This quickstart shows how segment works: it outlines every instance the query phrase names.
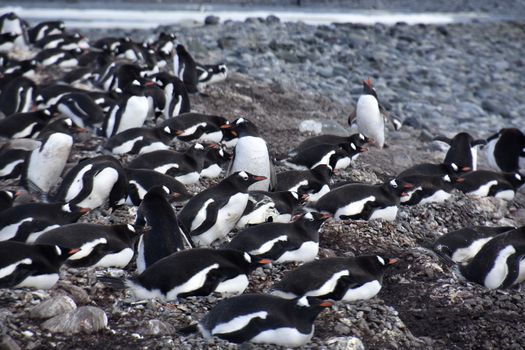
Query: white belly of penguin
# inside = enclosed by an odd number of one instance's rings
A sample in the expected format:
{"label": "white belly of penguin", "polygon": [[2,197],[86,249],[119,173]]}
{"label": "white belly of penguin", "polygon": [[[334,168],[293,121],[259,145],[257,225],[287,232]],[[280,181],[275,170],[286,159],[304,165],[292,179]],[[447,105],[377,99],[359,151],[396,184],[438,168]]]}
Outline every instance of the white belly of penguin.
{"label": "white belly of penguin", "polygon": [[71,201],[74,198],[79,194],[82,189],[83,185],[83,177],[85,173],[92,169],[93,165],[94,164],[89,164],[80,170],[75,177],[71,183],[67,191],[66,195],[64,199],[67,202]]}
{"label": "white belly of penguin", "polygon": [[300,332],[295,328],[289,327],[285,327],[263,331],[256,336],[249,340],[254,343],[266,343],[278,345],[288,347],[296,347],[304,345],[310,341],[313,335],[314,330],[314,326],[312,324],[312,331],[308,334],[304,334]]}
{"label": "white belly of penguin", "polygon": [[29,276],[25,278],[22,282],[15,286],[15,288],[29,287],[39,289],[49,289],[53,287],[59,279],[59,273],[55,273],[53,274],[44,274],[36,276]]}
{"label": "white belly of penguin", "polygon": [[222,131],[215,131],[217,132],[206,133],[202,134],[197,141],[205,143],[206,142],[216,143],[220,143],[223,137],[223,135]]}
{"label": "white belly of penguin", "polygon": [[97,267],[112,267],[123,268],[128,265],[134,255],[134,251],[130,248],[126,248],[117,253],[107,254],[98,261],[94,266]]}
{"label": "white belly of penguin", "polygon": [[222,168],[217,164],[213,164],[208,167],[202,170],[200,174],[201,177],[208,178],[214,178],[218,177],[221,173],[222,172]]}
{"label": "white belly of penguin", "polygon": [[364,300],[369,299],[377,295],[381,289],[381,284],[376,280],[365,283],[359,287],[354,289],[350,289],[347,291],[342,299],[344,301],[349,301]]}
{"label": "white belly of penguin", "polygon": [[274,263],[297,262],[307,262],[315,260],[317,256],[319,249],[319,242],[308,241],[301,244],[299,249],[292,251],[288,251],[281,255]]}
{"label": "white belly of penguin", "polygon": [[34,122],[25,127],[24,129],[12,135],[11,139],[18,138],[25,138],[31,135],[32,131],[34,127],[38,123]]}
{"label": "white belly of penguin", "polygon": [[309,291],[304,295],[308,296],[312,296],[315,297],[319,296],[323,296],[330,293],[334,291],[340,278],[344,276],[348,276],[349,275],[349,271],[347,270],[343,270],[338,272],[334,274],[324,283],[318,288],[314,290]]}
{"label": "white belly of penguin", "polygon": [[492,239],[492,236],[487,238],[478,239],[472,242],[469,246],[462,248],[457,249],[451,256],[452,260],[457,263],[465,263],[471,260],[481,249],[486,243]]}
{"label": "white belly of penguin", "polygon": [[375,210],[370,217],[369,220],[378,219],[382,219],[390,221],[394,221],[397,215],[398,207],[396,206],[391,206],[384,208]]}
{"label": "white belly of penguin", "polygon": [[499,139],[499,137],[488,142],[485,147],[486,151],[486,156],[488,163],[489,167],[493,169],[493,170],[500,171],[500,169],[498,165],[494,156],[494,152],[496,144]]}
{"label": "white belly of penguin", "polygon": [[381,116],[378,103],[375,97],[371,95],[363,95],[359,97],[356,109],[358,131],[368,137],[373,138],[376,144],[381,148],[383,147],[385,138],[384,133],[384,118]]}
{"label": "white belly of penguin", "polygon": [[227,235],[235,226],[235,225],[241,216],[246,206],[249,194],[245,193],[238,193],[231,197],[230,198],[226,205],[219,209],[216,222],[212,227],[200,235],[198,236],[193,236],[193,239],[198,246],[208,246],[214,241]]}
{"label": "white belly of penguin", "polygon": [[200,177],[200,173],[198,172],[193,172],[178,176],[177,176],[174,178],[180,182],[185,185],[193,184],[198,182]]}
{"label": "white belly of penguin", "polygon": [[241,171],[245,171],[258,176],[265,176],[267,180],[257,182],[249,187],[249,191],[258,190],[266,190],[267,192],[270,182],[270,162],[266,143],[262,138],[249,136],[239,138],[235,150],[235,159],[230,173]]}
{"label": "white belly of penguin", "polygon": [[11,162],[12,163],[7,164],[3,169],[0,169],[0,176],[4,176],[10,174],[17,165],[22,163],[25,161],[22,159]]}
{"label": "white belly of penguin", "polygon": [[439,190],[430,196],[425,198],[420,201],[420,204],[432,203],[436,202],[437,203],[443,202],[447,200],[451,197],[451,194],[443,190]]}
{"label": "white belly of penguin", "polygon": [[321,189],[316,193],[309,194],[308,198],[308,202],[312,203],[317,201],[323,196],[329,192],[330,192],[330,189],[328,185],[323,185]]}
{"label": "white belly of penguin", "polygon": [[14,237],[18,231],[19,227],[25,222],[29,222],[33,220],[33,218],[29,217],[30,218],[25,218],[22,220],[18,222],[8,225],[4,226],[0,231],[0,241],[3,241],[8,240]]}
{"label": "white belly of penguin", "polygon": [[0,268],[0,279],[1,279],[12,274],[16,269],[19,265],[31,265],[32,261],[30,258],[25,258],[15,263],[5,266],[2,268]]}
{"label": "white belly of penguin", "polygon": [[489,195],[490,189],[493,186],[498,184],[498,182],[497,180],[493,180],[479,187],[477,190],[469,192],[468,194],[469,196],[478,197],[485,197]]}
{"label": "white belly of penguin", "polygon": [[140,155],[160,150],[168,150],[171,148],[170,147],[162,142],[154,142],[149,145],[141,148],[139,152],[139,156]]}
{"label": "white belly of penguin", "polygon": [[499,198],[508,201],[510,201],[514,199],[515,193],[513,190],[505,190],[498,192],[495,196],[495,198]]}
{"label": "white belly of penguin", "polygon": [[514,284],[518,284],[524,281],[525,279],[525,259],[522,259],[519,264],[519,273],[517,278]]}
{"label": "white belly of penguin", "polygon": [[113,168],[106,168],[95,176],[92,182],[92,190],[88,196],[76,205],[83,208],[88,208],[93,209],[101,206],[108,197],[114,185],[118,179],[118,172]]}
{"label": "white belly of penguin", "polygon": [[236,226],[239,228],[243,228],[248,225],[254,225],[266,222],[269,217],[274,217],[279,214],[276,210],[273,202],[267,203],[263,205],[251,212],[241,217],[238,222]]}
{"label": "white belly of penguin", "polygon": [[143,96],[133,96],[128,99],[124,112],[121,117],[116,133],[119,133],[125,130],[136,127],[142,127],[145,121],[148,114],[149,108],[148,101],[147,97]]}
{"label": "white belly of penguin", "polygon": [[33,244],[38,238],[39,237],[46,232],[56,228],[60,227],[60,225],[51,225],[47,227],[40,231],[30,233],[26,239],[26,243]]}
{"label": "white belly of penguin", "polygon": [[222,294],[223,296],[227,296],[240,294],[248,287],[249,281],[247,275],[242,274],[228,280],[222,282],[216,287],[215,291]]}
{"label": "white belly of penguin", "polygon": [[140,136],[133,139],[125,141],[120,145],[112,149],[112,153],[115,154],[125,154],[131,151],[133,148],[136,142],[141,141],[143,140],[143,136]]}
{"label": "white belly of penguin", "polygon": [[374,197],[376,196],[370,196],[365,198],[358,201],[353,202],[341,208],[340,208],[335,212],[334,217],[336,219],[340,219],[341,216],[351,216],[359,214],[363,211],[364,207],[367,202],[374,202],[376,198]]}
{"label": "white belly of penguin", "polygon": [[498,256],[496,258],[493,266],[485,278],[484,283],[485,287],[491,289],[495,289],[499,287],[504,281],[507,276],[508,272],[507,260],[509,256],[515,253],[516,251],[512,245],[509,245],[499,252]]}

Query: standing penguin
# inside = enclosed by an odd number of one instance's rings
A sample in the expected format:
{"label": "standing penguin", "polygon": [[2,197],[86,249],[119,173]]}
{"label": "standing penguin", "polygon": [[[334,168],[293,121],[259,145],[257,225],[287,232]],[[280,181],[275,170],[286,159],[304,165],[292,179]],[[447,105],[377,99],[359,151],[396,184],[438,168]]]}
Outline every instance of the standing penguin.
{"label": "standing penguin", "polygon": [[183,250],[186,242],[191,247],[189,241],[180,228],[173,208],[166,198],[168,194],[163,187],[154,187],[148,191],[141,203],[137,212],[136,224],[142,226],[146,225],[151,228],[148,233],[141,236],[138,245],[137,272],[141,273],[147,268],[157,261],[176,252]]}
{"label": "standing penguin", "polygon": [[373,255],[371,256],[345,257],[332,257],[306,263],[286,274],[272,289],[272,294],[283,298],[290,299],[306,296],[316,297],[322,299],[341,300],[346,302],[369,299],[375,296],[381,290],[384,273],[388,267],[396,264],[398,260]]}
{"label": "standing penguin", "polygon": [[30,153],[26,161],[23,169],[21,183],[29,190],[41,193],[48,193],[52,187],[56,184],[68,160],[73,144],[73,139],[70,135],[58,132],[55,132],[48,135],[42,142],[41,146]]}
{"label": "standing penguin", "polygon": [[179,44],[176,47],[176,53],[173,60],[173,69],[174,73],[177,77],[183,81],[186,88],[189,93],[198,93],[198,74],[197,67],[196,63],[193,58],[183,45]]}
{"label": "standing penguin", "polygon": [[248,187],[255,182],[267,179],[262,176],[258,176],[242,171],[232,174],[213,187],[207,189],[201,192],[188,201],[179,214],[179,219],[186,233],[190,235],[194,243],[198,246],[204,246],[209,245],[214,241],[227,235],[233,228],[245,210],[248,200]]}
{"label": "standing penguin", "polygon": [[303,346],[311,340],[314,332],[314,321],[323,310],[332,306],[331,302],[310,297],[306,297],[289,300],[265,294],[246,294],[221,301],[196,325],[191,325],[180,332],[190,332],[198,329],[205,339],[209,339],[214,336],[238,344],[247,342],[272,344],[287,347],[296,347]]}
{"label": "standing penguin", "polygon": [[187,89],[182,81],[177,77],[165,72],[155,74],[151,77],[157,84],[157,85],[163,89],[165,98],[165,104],[163,114],[166,119],[177,116],[180,114],[190,112],[190,102]]}
{"label": "standing penguin", "polygon": [[448,164],[454,163],[461,168],[469,167],[472,171],[477,169],[477,146],[485,145],[486,141],[480,139],[476,140],[468,133],[462,132],[457,134],[451,139],[444,136],[438,136],[434,140],[443,142],[449,145],[450,147],[447,152],[443,163]]}
{"label": "standing penguin", "polygon": [[495,170],[506,172],[517,172],[521,169],[525,169],[525,134],[516,128],[503,128],[497,133],[491,136],[487,139],[487,143],[485,147],[489,165]]}
{"label": "standing penguin", "polygon": [[231,128],[234,133],[238,135],[238,140],[234,150],[234,154],[227,173],[228,175],[240,171],[244,171],[266,177],[267,180],[259,182],[249,187],[249,191],[259,190],[266,191],[271,190],[275,187],[276,183],[275,169],[271,160],[266,142],[260,135],[255,124],[244,118],[238,118],[230,124],[225,124],[220,128]]}
{"label": "standing penguin", "polygon": [[15,43],[17,47],[26,49],[27,45],[27,24],[13,12],[9,12],[11,13],[6,13],[0,16],[0,33],[11,33],[18,34],[19,36]]}

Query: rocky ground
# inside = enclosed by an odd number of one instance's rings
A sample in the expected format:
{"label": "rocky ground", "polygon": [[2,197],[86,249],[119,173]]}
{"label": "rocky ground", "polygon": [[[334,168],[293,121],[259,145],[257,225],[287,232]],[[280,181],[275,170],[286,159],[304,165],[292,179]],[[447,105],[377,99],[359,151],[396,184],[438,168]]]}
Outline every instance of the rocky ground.
{"label": "rocky ground", "polygon": [[[487,137],[503,127],[525,127],[525,104],[523,100],[525,60],[523,56],[525,24],[515,22],[459,24],[443,26],[373,26],[341,25],[316,27],[303,24],[284,24],[273,18],[209,26],[158,28],[176,32],[196,58],[203,62],[225,61],[232,72],[226,82],[209,87],[203,95],[192,96],[192,105],[196,111],[223,115],[231,119],[244,115],[257,124],[274,154],[279,156],[310,135],[300,131],[301,121],[312,120],[324,124],[324,131],[348,133],[346,120],[361,89],[360,80],[369,77],[373,79],[380,99],[392,113],[406,122],[400,132],[389,131],[387,139],[389,147],[383,150],[372,149],[360,157],[354,166],[339,177],[377,183],[417,162],[440,161],[445,154],[439,144],[431,141],[433,136],[468,131],[477,137]],[[359,349],[360,341],[369,349],[525,349],[523,293],[519,289],[492,291],[460,280],[420,247],[446,232],[470,225],[525,225],[525,199],[521,193],[510,203],[491,198],[473,199],[456,193],[453,199],[445,203],[400,208],[396,222],[329,221],[322,229],[320,256],[378,254],[400,257],[400,263],[386,274],[383,290],[374,299],[343,305],[324,313],[317,319],[315,336],[305,348]],[[97,274],[123,274],[119,271],[64,269],[61,281],[50,291],[2,290],[0,317],[4,343],[16,344],[23,349],[57,348],[61,349],[210,348],[235,348],[219,339],[206,344],[199,335],[181,336],[175,330],[198,320],[218,301],[218,297],[192,298],[171,303],[155,301],[133,301],[128,293],[107,288],[96,279]],[[43,321],[52,316],[76,308],[77,312],[89,313],[85,306],[101,308],[107,316],[107,328],[91,334],[90,327],[104,326],[103,317],[94,313],[94,324],[72,320]],[[294,264],[258,270],[253,274],[250,291],[265,291],[287,271],[293,268]],[[112,217],[104,210],[95,210],[82,220],[92,222],[133,222],[134,216],[128,208],[121,208]],[[138,40],[157,33],[115,31],[115,35],[127,34]],[[53,297],[59,307],[45,307],[44,311],[32,308]],[[89,154],[80,143],[75,150],[75,156]],[[59,333],[66,330],[72,332],[84,326],[85,331],[72,335]],[[135,267],[131,266],[123,273],[132,274]],[[91,37],[109,34],[88,32]],[[481,168],[486,160],[480,157]]]}

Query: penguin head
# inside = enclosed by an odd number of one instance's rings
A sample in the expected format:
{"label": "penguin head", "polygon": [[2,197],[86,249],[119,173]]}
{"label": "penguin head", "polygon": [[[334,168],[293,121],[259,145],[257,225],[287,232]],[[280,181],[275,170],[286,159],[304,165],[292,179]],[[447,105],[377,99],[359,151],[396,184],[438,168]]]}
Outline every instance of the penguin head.
{"label": "penguin head", "polygon": [[395,193],[398,197],[408,196],[407,190],[411,190],[414,186],[412,183],[408,182],[405,180],[400,178],[396,178],[389,181],[385,183],[384,187],[386,187],[388,192],[389,191]]}
{"label": "penguin head", "polygon": [[381,279],[383,274],[386,270],[388,268],[398,263],[400,259],[394,258],[388,258],[384,256],[378,255],[371,255],[369,256],[363,256],[357,257],[358,261],[361,261],[362,267],[371,273]]}
{"label": "penguin head", "polygon": [[59,266],[65,262],[68,258],[75,254],[81,250],[78,248],[69,248],[56,245],[38,244],[34,244],[37,248],[47,259],[50,262]]}
{"label": "penguin head", "polygon": [[515,190],[517,190],[522,186],[525,184],[525,176],[523,175],[519,172],[514,172],[516,173],[504,173],[504,176],[506,180],[510,183]]}
{"label": "penguin head", "polygon": [[242,188],[247,188],[254,183],[268,179],[264,176],[260,176],[256,175],[243,171],[239,171],[234,173],[222,181],[224,181],[229,180],[227,181],[232,182]]}
{"label": "penguin head", "polygon": [[228,124],[221,125],[221,129],[231,129],[234,136],[240,137],[247,136],[252,136],[259,137],[259,133],[257,128],[255,124],[245,118],[241,117]]}
{"label": "penguin head", "polygon": [[229,260],[236,266],[247,273],[252,271],[259,267],[261,267],[271,263],[272,261],[269,259],[258,257],[245,252],[233,249],[222,248],[220,250],[225,257]]}
{"label": "penguin head", "polygon": [[371,95],[375,97],[377,101],[378,98],[377,95],[375,88],[372,86],[372,82],[370,78],[366,79],[368,80],[363,80],[363,92],[361,92],[365,95]]}
{"label": "penguin head", "polygon": [[295,224],[299,225],[305,228],[305,229],[318,231],[324,223],[324,222],[332,217],[332,215],[327,213],[322,213],[311,211],[313,212],[307,212],[302,214],[295,220]]}
{"label": "penguin head", "polygon": [[122,241],[127,243],[131,245],[135,243],[136,241],[141,235],[146,233],[148,230],[140,226],[129,224],[114,225],[115,231]]}
{"label": "penguin head", "polygon": [[293,307],[294,311],[298,312],[301,316],[312,322],[313,322],[317,315],[325,309],[330,308],[334,305],[332,301],[327,300],[323,300],[318,298],[307,296],[303,296],[291,300]]}
{"label": "penguin head", "polygon": [[348,137],[348,143],[352,143],[357,146],[363,146],[367,144],[372,144],[373,142],[373,140],[365,135],[360,133],[355,133],[357,134],[352,134],[352,135]]}

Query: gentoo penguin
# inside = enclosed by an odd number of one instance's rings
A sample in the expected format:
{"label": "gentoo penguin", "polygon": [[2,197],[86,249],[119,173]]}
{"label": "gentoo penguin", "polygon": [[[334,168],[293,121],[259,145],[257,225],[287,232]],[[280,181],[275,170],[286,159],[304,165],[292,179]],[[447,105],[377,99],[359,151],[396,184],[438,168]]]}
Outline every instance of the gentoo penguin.
{"label": "gentoo penguin", "polygon": [[266,223],[250,227],[236,234],[230,242],[225,247],[230,249],[234,249],[246,252],[254,256],[271,259],[274,263],[298,262],[302,263],[312,261],[317,257],[319,246],[319,231],[322,225],[332,215],[326,214],[321,214],[314,212],[309,212],[302,215],[292,223]]}
{"label": "gentoo penguin", "polygon": [[123,131],[109,138],[107,142],[103,145],[105,149],[116,155],[129,154],[143,154],[161,150],[170,150],[169,144],[174,136],[169,128],[163,127],[150,128],[141,127],[139,128],[131,128]]}
{"label": "gentoo penguin", "polygon": [[31,79],[21,76],[9,81],[2,89],[0,96],[0,111],[4,113],[4,115],[9,116],[15,113],[29,112],[32,108],[36,87],[35,83]]}
{"label": "gentoo penguin", "polygon": [[112,53],[116,52],[116,48],[122,43],[126,42],[130,42],[132,40],[128,37],[102,37],[94,42],[91,46],[94,48],[105,51],[105,52]]}
{"label": "gentoo penguin", "polygon": [[114,267],[123,268],[128,265],[134,254],[134,245],[141,232],[133,226],[128,224],[115,225],[109,226],[97,224],[81,223],[76,223],[62,226],[48,231],[37,237],[34,243],[39,244],[56,245],[66,248],[78,247],[78,252],[69,256],[66,265],[73,267]]}
{"label": "gentoo penguin", "polygon": [[11,207],[13,207],[12,206],[17,195],[17,191],[7,190],[1,190],[0,193],[0,211],[2,211]]}
{"label": "gentoo penguin", "polygon": [[64,133],[56,132],[47,135],[42,141],[41,146],[30,153],[23,168],[21,182],[28,190],[41,193],[48,193],[52,187],[56,184],[66,164],[73,145],[73,140],[72,136]]}
{"label": "gentoo penguin", "polygon": [[70,71],[64,72],[59,81],[66,84],[71,85],[75,85],[79,83],[88,83],[92,80],[94,75],[91,67],[85,67],[81,64],[80,60],[82,56],[79,57],[79,68],[74,69]]}
{"label": "gentoo penguin", "polygon": [[277,173],[277,182],[276,191],[294,191],[301,195],[308,195],[307,201],[314,202],[330,191],[329,183],[333,174],[333,169],[331,165],[321,164],[312,169],[306,170],[293,170]]}
{"label": "gentoo penguin", "polygon": [[156,82],[156,84],[163,89],[165,97],[165,106],[163,112],[165,119],[174,117],[180,114],[190,112],[190,100],[184,83],[178,78],[166,72],[161,72],[150,77]]}
{"label": "gentoo penguin", "polygon": [[302,142],[291,151],[287,155],[291,157],[313,146],[320,145],[339,145],[352,143],[356,146],[363,146],[369,143],[372,143],[372,140],[362,134],[358,133],[357,134],[353,134],[347,137],[346,136],[330,135],[321,135],[313,137],[307,139]]}
{"label": "gentoo penguin", "polygon": [[430,163],[421,163],[413,166],[403,171],[396,176],[400,178],[407,176],[417,175],[421,175],[441,177],[448,175],[452,179],[459,176],[463,172],[467,172],[472,170],[468,167],[459,168],[456,164],[452,163],[448,164],[442,163],[438,164]]}
{"label": "gentoo penguin", "polygon": [[71,34],[63,33],[57,34],[49,35],[35,42],[35,46],[44,49],[42,50],[51,49],[61,49],[67,51],[78,49],[83,49],[81,50],[89,49],[89,44],[86,38],[78,33]]}
{"label": "gentoo penguin", "polygon": [[406,191],[414,187],[412,184],[403,181],[399,179],[394,179],[378,185],[373,185],[357,183],[349,184],[333,189],[317,201],[313,206],[318,211],[332,214],[334,218],[339,220],[352,219],[362,219],[366,220],[377,219],[381,219],[393,221],[396,217],[401,196],[406,195]]}
{"label": "gentoo penguin", "polygon": [[231,128],[234,133],[238,135],[238,140],[234,150],[233,158],[227,172],[228,175],[240,171],[244,171],[263,176],[268,180],[255,183],[249,188],[250,191],[259,190],[265,191],[272,190],[275,186],[275,171],[272,160],[271,160],[266,142],[259,134],[256,126],[250,121],[244,118],[239,118],[229,124],[225,124],[220,128]]}
{"label": "gentoo penguin", "polygon": [[469,167],[472,171],[477,169],[477,146],[485,145],[486,141],[481,139],[476,140],[468,133],[462,132],[457,134],[451,139],[444,136],[437,136],[434,140],[443,142],[450,146],[447,152],[443,163],[448,164],[454,163],[461,168]]}
{"label": "gentoo penguin", "polygon": [[46,22],[41,22],[32,27],[28,31],[28,38],[30,43],[34,43],[42,39],[47,36],[63,33],[65,29],[65,25],[63,21],[44,21]]}
{"label": "gentoo penguin", "polygon": [[248,275],[258,267],[265,265],[272,262],[266,259],[260,259],[239,251],[227,249],[196,248],[181,251],[172,254],[151,265],[138,276],[127,281],[127,285],[136,299],[148,299],[157,297],[166,300],[172,300],[192,296],[205,296],[215,292],[225,295],[240,294],[248,287]]}
{"label": "gentoo penguin", "polygon": [[373,298],[381,290],[384,273],[389,266],[396,264],[398,260],[375,255],[369,256],[347,257],[332,257],[306,263],[288,273],[277,283],[272,288],[272,294],[283,298],[290,299],[306,296],[316,297],[322,299],[340,300],[348,302]]}
{"label": "gentoo penguin", "polygon": [[322,300],[310,297],[306,297],[289,300],[265,294],[245,294],[221,301],[207,313],[205,317],[196,325],[191,325],[180,332],[190,332],[198,329],[205,339],[209,339],[214,336],[235,343],[264,343],[287,347],[299,347],[308,343],[312,338],[314,331],[314,321],[323,310],[332,306],[332,302]]}
{"label": "gentoo penguin", "polygon": [[79,50],[65,50],[58,48],[54,48],[50,49],[46,49],[42,50],[35,55],[33,59],[38,62],[41,66],[46,67],[52,66],[59,67],[63,69],[70,69],[74,67],[78,66],[78,61],[77,56],[83,51]]}
{"label": "gentoo penguin", "polygon": [[153,170],[145,169],[134,169],[126,168],[125,170],[128,181],[128,197],[126,203],[132,205],[138,206],[148,191],[154,187],[159,186],[167,189],[168,196],[171,200],[179,202],[187,201],[191,196],[184,185],[169,175],[162,174]]}
{"label": "gentoo penguin", "polygon": [[39,131],[49,122],[53,115],[50,110],[45,109],[32,112],[15,113],[5,118],[0,120],[0,137],[3,137],[11,139],[20,138],[30,138],[36,136]]}
{"label": "gentoo penguin", "polygon": [[127,197],[127,186],[128,184],[126,174],[119,161],[111,156],[99,156],[92,158],[88,158],[81,161],[67,172],[62,182],[53,197],[56,202],[65,202],[79,207],[93,209],[101,206],[109,199],[109,206],[115,210],[116,206],[124,204]]}
{"label": "gentoo penguin", "polygon": [[356,108],[353,115],[350,116],[349,121],[349,125],[356,121],[360,133],[374,140],[374,144],[379,148],[383,148],[385,141],[385,130],[384,118],[381,114],[380,106],[376,92],[372,85],[372,81],[369,79],[363,82],[363,91],[358,100]]}
{"label": "gentoo penguin", "polygon": [[190,242],[180,228],[173,208],[166,197],[168,194],[163,187],[158,186],[149,190],[142,201],[137,212],[136,225],[149,227],[149,231],[140,237],[138,246],[137,267],[137,272],[141,273],[147,268],[157,261],[176,252],[183,250],[186,242],[191,249]]}
{"label": "gentoo penguin", "polygon": [[125,88],[124,92],[118,102],[113,107],[105,118],[102,128],[103,136],[110,137],[125,130],[136,127],[142,127],[147,117],[149,109],[149,103],[147,98],[144,93],[144,87],[136,80],[135,80]]}
{"label": "gentoo penguin", "polygon": [[9,33],[3,33],[1,34],[0,35],[0,52],[3,53],[8,53],[12,51],[15,47],[15,41],[20,35],[21,34]]}
{"label": "gentoo penguin", "polygon": [[179,152],[168,150],[163,150],[155,151],[145,154],[140,155],[128,164],[128,168],[137,169],[151,169],[164,174],[172,176],[185,185],[195,183],[199,180],[206,155],[206,151],[205,147],[197,143],[184,152]]}
{"label": "gentoo penguin", "polygon": [[154,42],[154,46],[157,54],[159,58],[166,61],[172,57],[173,50],[174,50],[177,37],[174,33],[170,33],[160,32],[158,39]]}
{"label": "gentoo penguin", "polygon": [[222,146],[213,144],[209,144],[208,149],[204,162],[202,171],[200,172],[200,176],[204,178],[215,178],[220,175],[227,164],[231,159],[232,155],[225,151]]}
{"label": "gentoo penguin", "polygon": [[304,170],[311,169],[322,164],[333,164],[334,170],[339,169],[343,169],[347,167],[358,157],[360,153],[367,151],[367,148],[355,144],[352,142],[348,144],[344,143],[340,145],[322,144],[314,145],[296,154],[292,157],[284,161],[284,164],[293,169],[298,170]]}
{"label": "gentoo penguin", "polygon": [[400,198],[400,203],[404,205],[411,205],[431,203],[438,202],[442,202],[449,199],[452,195],[451,192],[455,189],[456,183],[464,181],[460,178],[451,179],[449,175],[440,176],[418,175],[407,175],[409,176],[397,177],[404,181],[413,184],[413,189],[405,191],[407,195]]}
{"label": "gentoo penguin", "polygon": [[20,34],[15,43],[18,48],[26,48],[28,40],[27,39],[27,24],[21,19],[13,12],[3,14],[0,18],[0,33],[11,33]]}
{"label": "gentoo penguin", "polygon": [[484,286],[489,289],[503,288],[507,288],[520,283],[525,280],[525,226],[497,235],[484,245],[468,264],[458,266],[457,269],[461,276],[469,281],[477,283]]}
{"label": "gentoo penguin", "polygon": [[176,53],[173,59],[173,70],[175,75],[184,82],[184,84],[188,93],[198,93],[198,74],[197,67],[196,63],[190,54],[183,45],[179,44],[176,47]]}
{"label": "gentoo penguin", "polygon": [[87,213],[88,210],[84,208],[74,207],[68,204],[58,203],[28,203],[6,209],[0,212],[0,241],[11,240],[24,242],[27,240],[32,240],[31,236],[40,235],[42,231],[57,227],[61,225],[72,223],[77,221],[83,214]]}
{"label": "gentoo penguin", "polygon": [[511,226],[492,227],[486,226],[473,226],[471,227],[467,227],[445,234],[437,239],[430,247],[434,251],[439,254],[444,254],[454,262],[460,264],[468,263],[479,251],[486,243],[499,234],[515,229],[515,227]]}
{"label": "gentoo penguin", "polygon": [[216,185],[203,191],[191,198],[181,211],[178,218],[185,232],[190,235],[194,243],[198,246],[204,246],[209,245],[214,241],[227,235],[233,228],[245,210],[248,200],[248,187],[255,182],[265,180],[265,177],[255,175],[242,171],[231,174]]}
{"label": "gentoo penguin", "polygon": [[39,148],[41,145],[40,141],[29,139],[16,139],[6,143],[0,147],[0,179],[18,178],[22,173],[23,167],[28,154],[35,149]]}
{"label": "gentoo penguin", "polygon": [[525,134],[518,129],[514,128],[503,128],[497,133],[491,136],[487,139],[487,143],[485,147],[489,165],[495,170],[499,170],[505,172],[515,172],[525,168]]}
{"label": "gentoo penguin", "polygon": [[210,84],[216,83],[226,80],[228,71],[226,64],[207,65],[203,65],[198,63],[196,65],[198,80],[198,88],[204,87]]}
{"label": "gentoo penguin", "polygon": [[515,193],[519,188],[525,184],[525,177],[519,173],[502,173],[485,170],[479,170],[461,175],[462,182],[455,185],[457,189],[470,196],[477,197],[482,197],[491,196],[509,201],[514,199]]}
{"label": "gentoo penguin", "polygon": [[2,70],[3,74],[3,78],[0,84],[3,87],[14,78],[23,77],[31,79],[34,79],[36,75],[37,64],[36,60],[30,59],[25,60],[21,60],[9,59],[5,65]]}
{"label": "gentoo penguin", "polygon": [[55,106],[60,99],[65,95],[69,93],[87,93],[87,91],[80,89],[74,87],[66,84],[52,84],[45,87],[41,87],[35,97],[35,101],[40,108],[49,108]]}
{"label": "gentoo penguin", "polygon": [[67,249],[53,245],[30,245],[19,242],[0,242],[0,288],[21,288],[26,287],[38,289],[49,289],[59,280],[59,270],[64,261],[73,254],[77,252],[77,249]]}
{"label": "gentoo penguin", "polygon": [[175,135],[180,141],[190,141],[218,143],[222,141],[223,135],[221,127],[228,124],[228,122],[226,118],[220,116],[195,113],[184,113],[177,116],[165,120],[160,126],[170,128],[171,133]]}
{"label": "gentoo penguin", "polygon": [[68,93],[62,96],[54,106],[57,111],[69,118],[78,126],[83,128],[88,126],[91,127],[100,127],[104,119],[104,112],[100,106],[94,102],[90,96],[84,93],[72,92],[73,93]]}
{"label": "gentoo penguin", "polygon": [[243,214],[235,226],[238,228],[243,228],[247,226],[255,225],[266,222],[278,222],[287,223],[291,221],[293,215],[298,207],[304,203],[308,196],[301,196],[296,192],[285,191],[277,192],[255,191],[250,191],[247,205]]}

